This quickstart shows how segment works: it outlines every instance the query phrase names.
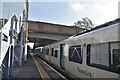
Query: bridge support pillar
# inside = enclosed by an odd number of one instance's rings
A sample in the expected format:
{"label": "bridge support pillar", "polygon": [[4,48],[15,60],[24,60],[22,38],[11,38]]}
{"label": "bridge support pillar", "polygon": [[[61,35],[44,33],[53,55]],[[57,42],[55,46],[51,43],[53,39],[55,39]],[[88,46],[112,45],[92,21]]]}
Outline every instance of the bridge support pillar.
{"label": "bridge support pillar", "polygon": [[23,61],[26,62],[27,58],[27,44],[26,42],[24,49]]}
{"label": "bridge support pillar", "polygon": [[23,48],[23,54],[22,58],[23,62],[26,62],[27,58],[27,43],[26,43]]}

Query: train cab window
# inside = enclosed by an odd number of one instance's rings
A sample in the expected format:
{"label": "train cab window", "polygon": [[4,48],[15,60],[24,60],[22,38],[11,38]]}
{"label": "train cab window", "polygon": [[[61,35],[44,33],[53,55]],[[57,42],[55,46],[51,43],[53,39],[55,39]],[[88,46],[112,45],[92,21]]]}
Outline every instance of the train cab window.
{"label": "train cab window", "polygon": [[52,48],[51,52],[51,56],[53,56],[54,52],[54,48]]}
{"label": "train cab window", "polygon": [[57,59],[58,55],[58,50],[55,50],[55,56]]}
{"label": "train cab window", "polygon": [[81,46],[79,45],[75,46],[73,46],[69,47],[69,61],[70,61],[82,64],[82,57]]}

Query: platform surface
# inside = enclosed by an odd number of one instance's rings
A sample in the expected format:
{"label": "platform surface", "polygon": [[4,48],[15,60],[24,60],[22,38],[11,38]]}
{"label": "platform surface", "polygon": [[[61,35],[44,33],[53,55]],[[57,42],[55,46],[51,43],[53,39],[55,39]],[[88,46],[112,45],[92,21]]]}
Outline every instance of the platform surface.
{"label": "platform surface", "polygon": [[13,70],[13,74],[12,78],[41,78],[35,64],[31,56],[29,54],[27,60],[24,64],[23,62],[21,67],[18,63],[14,63]]}
{"label": "platform surface", "polygon": [[27,80],[25,79],[30,80],[57,80],[55,79],[59,80],[57,79],[61,80],[65,80],[66,79],[62,76],[52,68],[50,66],[37,56],[33,54],[30,55],[30,53],[27,58],[27,60],[24,64],[23,62],[21,67],[19,64],[20,63],[14,63],[13,68],[13,74],[11,78],[9,79],[16,79],[14,80],[19,79],[20,80],[24,79]]}

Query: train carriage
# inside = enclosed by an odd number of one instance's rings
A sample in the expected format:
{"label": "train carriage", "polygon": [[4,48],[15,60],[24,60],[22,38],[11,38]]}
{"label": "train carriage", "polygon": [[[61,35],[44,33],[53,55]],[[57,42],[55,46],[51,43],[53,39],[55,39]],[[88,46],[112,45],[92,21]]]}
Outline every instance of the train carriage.
{"label": "train carriage", "polygon": [[60,53],[59,42],[56,43],[53,43],[51,46],[51,59],[52,65],[53,63],[56,67],[60,67],[59,63],[60,65]]}
{"label": "train carriage", "polygon": [[[52,51],[49,51],[49,58],[48,60],[48,55],[45,59],[50,62],[54,65],[56,65],[73,76],[75,78],[111,78],[120,79],[120,35],[119,37],[120,31],[120,19],[118,19],[100,26],[96,28],[73,36],[67,39],[60,42],[54,43],[46,46],[43,48],[50,48],[48,49]],[[100,28],[101,27],[103,28]]]}

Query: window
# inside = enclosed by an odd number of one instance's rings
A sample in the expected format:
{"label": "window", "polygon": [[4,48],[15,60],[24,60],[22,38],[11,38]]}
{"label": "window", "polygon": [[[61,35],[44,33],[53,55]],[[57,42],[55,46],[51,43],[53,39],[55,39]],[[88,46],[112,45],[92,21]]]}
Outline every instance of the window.
{"label": "window", "polygon": [[113,53],[112,57],[113,55],[113,64],[112,64],[115,70],[116,71],[120,66],[120,49],[113,49],[112,53]]}
{"label": "window", "polygon": [[54,48],[52,48],[51,52],[51,56],[53,56],[54,52]]}
{"label": "window", "polygon": [[57,59],[58,54],[58,50],[55,50],[55,56]]}
{"label": "window", "polygon": [[111,71],[118,73],[120,73],[120,42],[113,42],[111,43],[110,44],[110,50],[111,58],[110,67]]}
{"label": "window", "polygon": [[43,54],[45,54],[45,48],[43,48]]}
{"label": "window", "polygon": [[46,55],[49,55],[49,49],[46,49]]}
{"label": "window", "polygon": [[82,59],[81,46],[79,45],[75,46],[71,46],[69,49],[69,61],[70,61],[82,64]]}
{"label": "window", "polygon": [[86,61],[87,65],[90,65],[90,58],[91,48],[91,44],[88,44],[87,47],[87,63]]}
{"label": "window", "polygon": [[87,65],[94,67],[95,67],[106,70],[117,73],[120,73],[120,43],[118,42],[111,42],[109,43],[94,44],[90,44],[92,45],[88,44],[87,47],[87,57],[86,55],[87,60],[87,62],[86,60]]}
{"label": "window", "polygon": [[40,52],[39,49],[36,49],[36,53],[39,53]]}
{"label": "window", "polygon": [[[87,56],[87,60],[89,61],[87,63],[88,65],[91,65],[91,66],[98,67],[98,68],[102,68],[102,69],[109,69],[109,46],[108,46],[108,43],[101,43],[101,44],[92,44],[91,47],[89,45],[87,46],[87,50],[88,50],[87,53],[89,56]],[[89,59],[91,59],[89,60]],[[91,48],[91,49],[90,49]],[[90,54],[90,55],[89,54]]]}

